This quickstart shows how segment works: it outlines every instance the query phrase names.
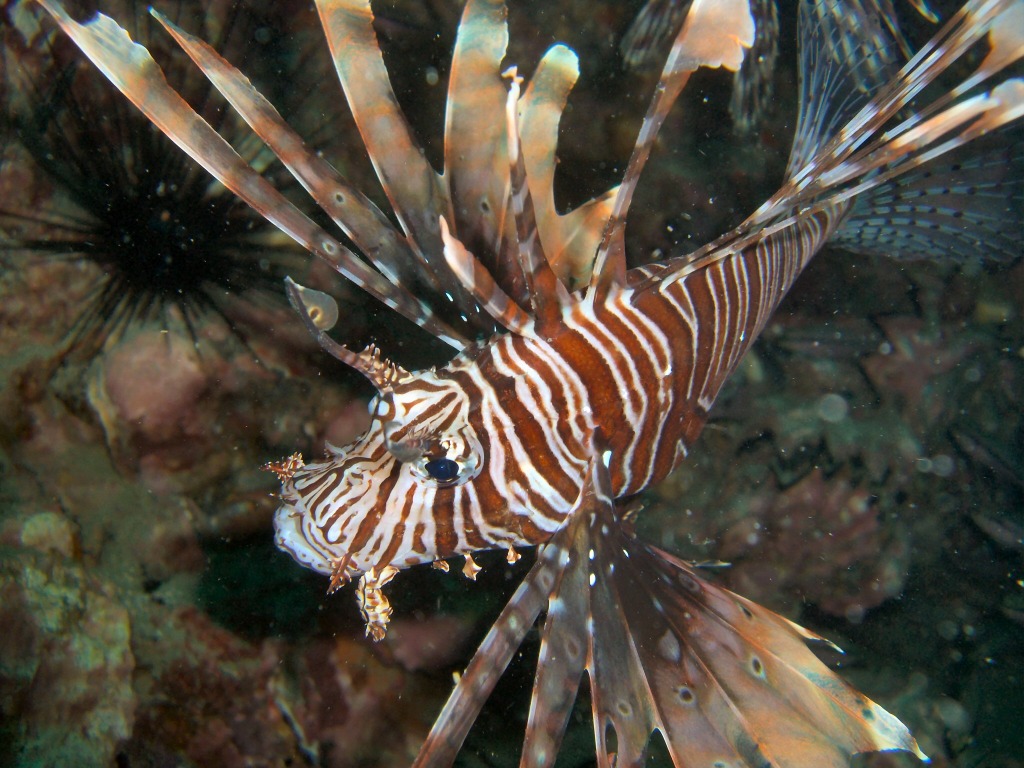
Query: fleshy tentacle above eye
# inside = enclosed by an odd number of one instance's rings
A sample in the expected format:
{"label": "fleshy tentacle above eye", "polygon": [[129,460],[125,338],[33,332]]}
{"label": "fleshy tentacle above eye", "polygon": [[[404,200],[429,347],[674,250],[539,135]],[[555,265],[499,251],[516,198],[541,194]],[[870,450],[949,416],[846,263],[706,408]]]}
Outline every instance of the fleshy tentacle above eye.
{"label": "fleshy tentacle above eye", "polygon": [[322,321],[318,321],[318,315],[324,314],[319,304],[314,306],[309,303],[310,296],[317,295],[326,299],[331,299],[327,295],[302,287],[289,277],[285,277],[285,281],[287,294],[290,302],[302,320],[308,331],[325,351],[336,359],[363,374],[380,393],[387,392],[395,384],[402,380],[409,378],[410,374],[398,365],[382,357],[378,348],[371,344],[363,352],[357,353],[331,339],[325,331],[331,326],[323,327]]}

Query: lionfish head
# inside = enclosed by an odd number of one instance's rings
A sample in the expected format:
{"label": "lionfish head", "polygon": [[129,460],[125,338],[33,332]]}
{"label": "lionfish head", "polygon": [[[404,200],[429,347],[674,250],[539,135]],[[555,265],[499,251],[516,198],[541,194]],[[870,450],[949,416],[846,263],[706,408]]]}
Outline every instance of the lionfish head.
{"label": "lionfish head", "polygon": [[[529,459],[522,453],[523,445],[511,436],[512,424],[500,415],[515,393],[489,382],[486,373],[495,363],[490,351],[523,341],[509,334],[496,344],[473,347],[443,368],[410,374],[383,360],[372,347],[356,355],[342,348],[332,350],[367,375],[379,390],[370,403],[371,425],[363,435],[344,448],[331,447],[324,461],[304,465],[299,457],[269,466],[282,478],[282,504],[275,516],[276,543],[299,563],[331,577],[330,592],[359,575],[357,595],[370,635],[379,640],[384,636],[391,609],[381,590],[402,568],[429,562],[447,571],[446,557],[465,555],[464,575],[474,579],[478,568],[471,555],[478,551],[497,548],[508,549],[509,563],[519,559],[514,547],[542,543],[553,534],[581,494],[586,466],[585,458],[556,457],[549,444],[530,445]],[[533,467],[553,465],[562,458],[561,483],[550,483]],[[513,377],[496,377],[514,388]]]}
{"label": "lionfish head", "polygon": [[[484,465],[484,435],[479,434],[470,413],[475,405],[455,377],[432,370],[413,375],[402,372],[370,401],[371,426],[361,437],[341,448],[330,446],[327,459],[283,472],[282,505],[275,518],[278,544],[305,566],[342,578],[349,572],[380,571],[389,566],[401,568],[497,544],[467,537],[462,513],[477,496],[473,486]],[[380,360],[373,350],[353,356],[361,360]]]}

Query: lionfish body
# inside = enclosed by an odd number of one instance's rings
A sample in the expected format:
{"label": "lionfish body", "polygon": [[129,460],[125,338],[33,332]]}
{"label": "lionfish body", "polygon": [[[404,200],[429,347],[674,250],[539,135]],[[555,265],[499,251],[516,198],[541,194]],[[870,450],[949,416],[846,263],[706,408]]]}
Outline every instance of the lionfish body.
{"label": "lionfish body", "polygon": [[[382,425],[326,461],[301,467],[285,482],[284,506],[277,519],[279,542],[304,563],[330,575],[342,551],[348,555],[347,566],[358,573],[384,565],[406,566],[491,548],[544,543],[563,522],[579,499],[596,445],[606,452],[609,487],[615,498],[633,495],[671,473],[701,430],[716,392],[771,312],[778,297],[757,287],[772,271],[784,272],[774,291],[785,289],[802,264],[753,252],[713,266],[672,285],[620,289],[599,304],[581,299],[567,306],[551,336],[506,334],[463,353],[443,368],[398,381],[370,409]],[[388,510],[400,509],[395,525],[366,525],[382,493],[392,497]],[[428,462],[455,461],[452,482],[430,482]],[[412,461],[399,461],[394,446],[420,440],[429,434],[430,446],[417,447]]]}
{"label": "lionfish body", "polygon": [[[377,389],[369,432],[315,464],[294,458],[272,465],[284,481],[276,541],[302,564],[331,576],[332,589],[356,575],[368,632],[382,638],[391,610],[381,590],[399,569],[464,554],[467,575],[475,575],[472,552],[541,544],[536,563],[482,643],[421,750],[417,765],[448,765],[526,632],[544,611],[540,654],[522,759],[524,765],[551,765],[585,671],[589,678],[599,765],[642,765],[651,733],[660,731],[677,766],[844,766],[856,751],[918,748],[900,721],[843,683],[806,646],[820,637],[701,578],[685,563],[636,539],[619,501],[648,487],[678,467],[699,434],[718,391],[808,261],[830,237],[862,250],[934,254],[936,241],[956,256],[985,245],[995,257],[1020,255],[1019,179],[1005,178],[1005,163],[962,158],[974,139],[999,130],[1024,113],[1024,82],[1010,79],[983,91],[978,86],[1024,55],[1024,11],[1019,1],[970,1],[910,63],[898,69],[898,46],[864,4],[801,3],[801,114],[785,184],[742,225],[694,253],[630,271],[625,268],[624,225],[632,193],[660,126],[691,72],[702,66],[738,68],[755,32],[746,2],[693,2],[674,44],[621,186],[565,215],[555,212],[552,187],[558,120],[577,73],[575,54],[560,45],[548,50],[523,95],[515,68],[501,72],[507,37],[503,2],[470,0],[460,25],[450,78],[443,175],[424,160],[392,93],[365,0],[322,0],[318,5],[338,74],[399,226],[305,145],[246,79],[206,45],[165,21],[169,31],[376,269],[282,198],[171,90],[148,54],[106,17],[78,25],[55,0],[41,0],[60,25],[113,82],[179,145],[280,228],[367,291],[458,350],[444,367],[412,373],[382,358],[375,348],[353,353],[326,335],[337,313],[329,297],[288,281],[287,291],[303,321],[325,349],[364,374]],[[905,108],[938,74],[987,36],[990,50],[974,74],[916,114]]]}

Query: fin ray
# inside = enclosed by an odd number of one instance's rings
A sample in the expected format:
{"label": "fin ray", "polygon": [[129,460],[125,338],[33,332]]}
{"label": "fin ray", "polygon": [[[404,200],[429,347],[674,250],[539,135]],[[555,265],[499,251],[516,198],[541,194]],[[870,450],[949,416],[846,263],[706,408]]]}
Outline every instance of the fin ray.
{"label": "fin ray", "polygon": [[627,214],[640,175],[653,147],[655,139],[670,109],[688,81],[691,74],[702,66],[710,68],[724,67],[734,71],[741,65],[745,49],[752,45],[754,38],[754,23],[747,0],[694,0],[672,48],[644,120],[622,182],[616,191],[609,219],[602,237],[588,291],[596,298],[604,297],[612,285],[625,284],[626,259],[624,236]]}
{"label": "fin ray", "polygon": [[[539,598],[548,602],[540,656],[521,766],[547,765],[559,745],[584,667],[589,673],[598,765],[642,766],[652,732],[661,731],[676,766],[700,766],[709,764],[786,765],[796,768],[845,768],[851,755],[863,751],[897,749],[921,754],[906,728],[887,712],[851,689],[805,646],[817,637],[770,611],[703,581],[688,565],[627,535],[614,508],[606,466],[594,457],[582,492],[568,517],[540,552],[537,563],[505,611],[516,610],[532,594],[531,614]],[[504,668],[512,654],[505,645],[498,656],[487,640],[469,667]],[[442,719],[482,689],[466,673],[446,707]],[[434,765],[438,738],[433,731],[416,765]],[[459,743],[469,727],[460,725]],[[614,734],[615,756],[608,736]]]}
{"label": "fin ray", "polygon": [[801,41],[800,92],[797,125],[786,173],[788,179],[807,167],[822,145],[843,124],[850,120],[883,85],[894,77],[899,65],[899,44],[884,27],[878,13],[871,12],[860,3],[851,3],[839,10],[832,2],[800,3],[798,27]]}
{"label": "fin ray", "polygon": [[359,130],[384,191],[413,247],[426,264],[443,269],[438,218],[448,213],[441,176],[431,167],[414,136],[394,94],[373,27],[373,14],[368,0],[317,0],[317,6],[337,73]]}
{"label": "fin ray", "polygon": [[[891,118],[953,61],[986,35],[1005,13],[1014,12],[998,0],[970,0],[900,72],[898,77],[879,91],[798,170],[790,176],[778,192],[734,230],[686,256],[673,259],[637,282],[637,289],[682,278],[758,243],[774,239],[810,216],[823,213],[839,222],[859,196],[894,183],[901,175],[926,170],[951,151],[965,163],[980,150],[964,146],[1019,119],[1024,113],[1024,79],[1009,79],[984,92],[952,102],[950,96],[943,97],[888,131],[883,130]],[[952,96],[964,96],[968,85],[975,86],[1024,55],[1024,33],[1001,33],[990,38],[991,50],[976,73],[951,90]],[[929,205],[927,198],[921,198],[920,205]]]}
{"label": "fin ray", "polygon": [[[499,75],[508,42],[507,11],[502,0],[473,0],[466,4],[458,29],[449,82],[445,124],[444,175],[451,202],[451,211],[446,214],[451,232],[474,253],[500,254],[504,231],[503,208],[508,197],[509,175],[504,121],[498,118],[504,111],[507,91]],[[493,273],[497,264],[483,263]]]}
{"label": "fin ray", "polygon": [[[397,287],[410,283],[408,265],[415,264],[415,258],[404,237],[399,234],[379,209],[362,193],[350,184],[325,160],[309,150],[271,104],[254,88],[246,77],[221,57],[211,46],[182,30],[156,11],[151,12],[248,124],[271,149],[322,208],[357,246],[388,278]],[[422,275],[434,275],[430,270],[423,270]]]}
{"label": "fin ray", "polygon": [[444,256],[449,267],[462,284],[479,302],[485,313],[511,332],[521,335],[532,335],[534,320],[525,310],[500,287],[488,271],[464,245],[449,231],[446,220],[442,216],[441,223],[442,240],[444,244]]}
{"label": "fin ray", "polygon": [[561,323],[561,308],[569,304],[569,297],[564,286],[554,272],[545,256],[540,236],[519,135],[519,106],[521,78],[513,66],[506,74],[510,81],[505,110],[506,114],[508,159],[510,168],[510,197],[517,242],[518,260],[528,300],[533,308],[533,314],[541,331],[557,328]]}
{"label": "fin ray", "polygon": [[569,290],[574,290],[590,281],[593,263],[603,230],[610,214],[615,192],[615,188],[564,214],[556,212],[554,197],[554,181],[559,124],[571,90],[579,76],[578,59],[575,53],[564,45],[555,45],[548,49],[531,78],[520,102],[520,141],[543,250],[552,269]]}
{"label": "fin ray", "polygon": [[144,47],[133,42],[127,33],[110,18],[99,14],[90,22],[79,24],[70,17],[58,0],[41,0],[41,4],[70,38],[113,84],[177,145],[223,184],[291,238],[335,268],[338,272],[385,304],[456,349],[462,349],[467,343],[465,338],[434,315],[428,307],[403,290],[397,288],[309,219],[238,155],[230,145],[169,86],[162,71]]}
{"label": "fin ray", "polygon": [[1024,240],[1024,147],[1019,128],[1009,127],[899,178],[881,185],[857,198],[852,209],[835,236],[835,243],[857,253],[886,255],[903,259],[926,258],[939,261],[964,261],[981,258],[1008,262],[1021,256],[1021,244]]}

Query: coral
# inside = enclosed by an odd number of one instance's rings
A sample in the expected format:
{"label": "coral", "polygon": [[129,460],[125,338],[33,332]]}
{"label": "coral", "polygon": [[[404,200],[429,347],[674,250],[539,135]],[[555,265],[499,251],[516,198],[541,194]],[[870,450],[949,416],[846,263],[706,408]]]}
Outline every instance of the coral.
{"label": "coral", "polygon": [[780,592],[813,604],[825,612],[855,621],[862,619],[866,611],[901,593],[909,562],[909,552],[905,537],[895,530],[886,530],[880,518],[877,503],[866,490],[855,488],[843,477],[826,478],[820,470],[815,470],[794,485],[773,497],[767,494],[754,497],[746,516],[721,533],[717,555],[732,565],[724,575],[732,589],[757,601],[766,601]]}
{"label": "coral", "polygon": [[917,318],[896,317],[879,319],[887,340],[877,352],[865,358],[862,365],[867,377],[876,388],[898,396],[909,411],[923,420],[925,424],[933,423],[942,413],[943,398],[934,396],[935,382],[940,376],[956,369],[978,348],[978,343],[964,335],[951,336]]}
{"label": "coral", "polygon": [[[5,764],[20,766],[51,765],[103,766],[112,764],[119,743],[133,732],[137,699],[131,680],[137,663],[131,645],[131,618],[112,584],[69,556],[75,548],[68,520],[57,513],[43,512],[5,523],[2,537],[7,553],[0,561],[0,623],[5,629],[0,635],[0,705],[4,725],[0,727],[0,742],[12,749]],[[10,538],[20,539],[21,547],[12,551]]]}
{"label": "coral", "polygon": [[[116,761],[231,766],[303,763],[314,758],[324,766],[408,763],[429,723],[421,703],[439,706],[439,693],[430,691],[405,668],[434,668],[452,657],[437,655],[436,642],[407,621],[404,641],[393,648],[370,648],[357,621],[304,641],[286,639],[301,624],[315,625],[323,584],[303,578],[278,554],[267,567],[260,559],[241,559],[245,590],[237,585],[216,598],[235,606],[240,626],[225,627],[227,615],[210,601],[200,611],[203,577],[219,583],[227,577],[202,537],[210,532],[201,510],[185,496],[141,490],[132,476],[116,470],[97,431],[48,400],[31,407],[33,436],[3,462],[4,515],[0,520],[0,623],[12,629],[0,634],[0,703],[4,716],[0,739],[18,765],[110,765]],[[466,631],[464,622],[441,620],[432,636],[442,635],[448,654],[459,647],[454,637]],[[269,552],[268,518],[259,533]]]}
{"label": "coral", "polygon": [[193,345],[183,338],[153,331],[130,338],[106,356],[101,369],[89,384],[89,400],[103,425],[112,453],[121,461],[131,461],[143,468],[149,463],[158,463],[170,470],[209,461],[213,438],[203,425],[214,421],[221,397],[210,397],[214,372],[204,370]]}
{"label": "coral", "polygon": [[425,689],[411,684],[400,668],[382,663],[363,642],[351,639],[330,639],[322,638],[298,649],[288,657],[284,673],[277,673],[274,684],[279,708],[286,713],[308,756],[331,768],[344,768],[366,764],[385,765],[403,765],[411,762],[430,722],[415,700],[425,696]]}

